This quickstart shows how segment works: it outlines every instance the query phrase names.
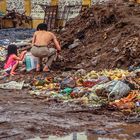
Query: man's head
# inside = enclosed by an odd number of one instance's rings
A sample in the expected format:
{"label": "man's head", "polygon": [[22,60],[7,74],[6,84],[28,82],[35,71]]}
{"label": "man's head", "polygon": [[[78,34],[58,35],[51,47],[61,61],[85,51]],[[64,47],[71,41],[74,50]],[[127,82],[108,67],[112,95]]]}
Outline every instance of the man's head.
{"label": "man's head", "polygon": [[37,31],[42,30],[48,31],[47,30],[48,27],[47,24],[44,23],[40,23],[37,27]]}

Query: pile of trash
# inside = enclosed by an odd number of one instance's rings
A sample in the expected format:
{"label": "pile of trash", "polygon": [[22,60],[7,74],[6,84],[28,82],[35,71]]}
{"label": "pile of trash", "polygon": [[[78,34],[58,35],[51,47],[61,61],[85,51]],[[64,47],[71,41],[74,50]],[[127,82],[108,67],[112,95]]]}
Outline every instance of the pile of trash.
{"label": "pile of trash", "polygon": [[140,20],[139,15],[140,17],[140,5],[135,3],[129,2],[119,2],[111,0],[111,1],[100,4],[93,5],[92,7],[86,9],[78,16],[74,19],[68,22],[63,30],[60,31],[59,39],[60,39],[62,46],[64,50],[63,52],[64,60],[63,62],[57,62],[60,69],[64,67],[72,68],[74,69],[83,68],[87,70],[96,70],[118,68],[129,69],[127,68],[134,64],[137,66],[140,64],[139,58],[140,52],[140,41],[139,43],[140,36],[139,31],[140,33],[140,28],[139,24]]}
{"label": "pile of trash", "polygon": [[18,42],[22,40],[26,40],[27,39],[32,38],[33,34],[35,31],[35,29],[23,28],[10,28],[6,29],[1,29],[0,32],[0,44],[3,45],[8,45],[9,43]]}
{"label": "pile of trash", "polygon": [[83,75],[76,73],[70,76],[64,77],[58,76],[60,77],[47,77],[43,78],[39,77],[34,79],[33,80],[31,84],[31,90],[28,92],[32,95],[40,97],[44,97],[48,99],[55,99],[60,100],[66,102],[71,102],[75,103],[82,104],[92,107],[98,107],[107,106],[108,108],[117,109],[132,109],[132,110],[140,107],[140,91],[139,93],[140,86],[136,83],[140,81],[138,77],[139,71],[129,72],[125,70],[117,69],[114,70],[110,70],[110,71],[105,70],[100,72],[92,71]]}

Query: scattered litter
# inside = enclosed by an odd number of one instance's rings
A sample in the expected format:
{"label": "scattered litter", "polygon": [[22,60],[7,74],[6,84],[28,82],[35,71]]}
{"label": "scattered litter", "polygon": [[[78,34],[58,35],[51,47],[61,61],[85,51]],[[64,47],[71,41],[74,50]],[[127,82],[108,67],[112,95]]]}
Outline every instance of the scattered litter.
{"label": "scattered litter", "polygon": [[21,90],[23,88],[24,82],[24,81],[21,82],[11,81],[7,83],[0,84],[0,88],[3,89],[14,89]]}

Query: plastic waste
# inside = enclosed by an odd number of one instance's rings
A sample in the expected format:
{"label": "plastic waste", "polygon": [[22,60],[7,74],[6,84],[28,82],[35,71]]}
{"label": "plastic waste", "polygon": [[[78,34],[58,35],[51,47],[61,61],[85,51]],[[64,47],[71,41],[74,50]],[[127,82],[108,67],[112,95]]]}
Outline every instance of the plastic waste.
{"label": "plastic waste", "polygon": [[63,94],[70,95],[71,91],[72,93],[72,88],[66,88],[60,92]]}
{"label": "plastic waste", "polygon": [[95,101],[99,101],[100,100],[98,96],[95,94],[93,93],[89,95],[89,99],[90,101],[94,100]]}
{"label": "plastic waste", "polygon": [[71,93],[71,95],[70,93],[71,98],[79,98],[83,96],[85,92],[83,88],[84,87],[75,87]]}
{"label": "plastic waste", "polygon": [[106,95],[106,97],[107,95],[109,99],[114,99],[112,100],[123,98],[121,97],[127,96],[130,90],[130,87],[128,85],[121,81],[115,80],[105,83],[101,84],[98,84],[92,87],[92,91],[95,93],[97,93],[95,92],[99,90],[103,91],[101,90],[105,91]]}
{"label": "plastic waste", "polygon": [[68,48],[71,49],[78,47],[80,44],[80,40],[79,39],[75,39],[73,43],[74,44],[69,45]]}
{"label": "plastic waste", "polygon": [[136,104],[137,107],[140,107],[140,101],[137,101]]}
{"label": "plastic waste", "polygon": [[129,91],[130,91],[130,87],[128,85],[121,81],[114,80],[112,81],[107,83],[106,87],[106,91],[110,92],[109,93],[108,98],[117,99],[119,99],[127,95],[128,95]]}
{"label": "plastic waste", "polygon": [[0,46],[0,61],[4,61],[6,57],[7,53],[7,52],[5,48]]}
{"label": "plastic waste", "polygon": [[46,82],[45,80],[38,80],[36,81],[35,81],[34,85],[37,86],[44,86]]}
{"label": "plastic waste", "polygon": [[25,61],[26,65],[26,71],[28,71],[32,70],[31,61],[31,55],[28,51],[28,53],[26,53]]}
{"label": "plastic waste", "polygon": [[90,103],[89,102],[89,101],[88,97],[82,97],[81,99],[81,103],[86,104]]}
{"label": "plastic waste", "polygon": [[67,88],[65,87],[74,88],[76,85],[76,81],[71,77],[69,78],[65,78],[61,83],[61,88]]}
{"label": "plastic waste", "polygon": [[84,81],[83,84],[84,87],[90,87],[88,88],[92,87],[98,83],[95,81]]}
{"label": "plastic waste", "polygon": [[0,84],[0,88],[3,89],[14,89],[21,90],[23,88],[24,82],[25,81],[20,82],[12,81],[8,82],[10,83],[6,83]]}
{"label": "plastic waste", "polygon": [[10,44],[10,40],[8,39],[2,39],[4,40],[0,40],[0,44],[3,45],[9,45]]}
{"label": "plastic waste", "polygon": [[31,52],[27,52],[25,58],[26,67],[26,71],[30,71],[36,68],[37,62],[38,61],[37,58],[32,55]]}
{"label": "plastic waste", "polygon": [[37,65],[38,61],[38,58],[32,55],[31,56],[31,65],[32,69],[35,69]]}
{"label": "plastic waste", "polygon": [[98,83],[100,84],[105,83],[109,81],[109,78],[105,76],[100,76],[98,79]]}

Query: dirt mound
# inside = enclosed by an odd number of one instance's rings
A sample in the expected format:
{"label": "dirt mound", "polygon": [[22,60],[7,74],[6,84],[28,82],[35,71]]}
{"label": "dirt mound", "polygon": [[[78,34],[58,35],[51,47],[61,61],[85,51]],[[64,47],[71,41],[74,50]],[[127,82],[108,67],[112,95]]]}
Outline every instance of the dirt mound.
{"label": "dirt mound", "polygon": [[[62,31],[59,37],[63,48],[64,48],[63,54],[64,58],[64,62],[57,62],[57,65],[62,68],[70,68],[75,69],[82,68],[90,70],[93,69],[97,70],[104,69],[108,69],[117,67],[122,68],[127,68],[131,65],[135,63],[139,63],[140,49],[140,24],[139,26],[140,20],[140,5],[126,2],[122,3],[111,2],[105,3],[93,6],[89,8],[84,10],[79,16],[72,20],[67,23],[64,31]],[[80,43],[75,47],[71,48],[69,47],[76,39],[80,39]]]}

